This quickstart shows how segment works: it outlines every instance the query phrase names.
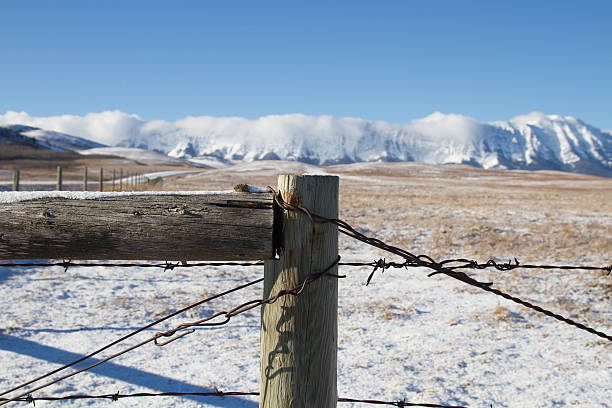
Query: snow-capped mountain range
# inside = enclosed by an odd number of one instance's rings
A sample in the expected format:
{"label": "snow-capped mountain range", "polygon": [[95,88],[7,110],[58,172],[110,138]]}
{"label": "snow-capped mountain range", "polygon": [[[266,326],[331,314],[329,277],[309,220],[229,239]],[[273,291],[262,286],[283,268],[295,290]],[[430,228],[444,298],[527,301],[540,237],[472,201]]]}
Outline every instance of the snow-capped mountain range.
{"label": "snow-capped mountain range", "polygon": [[31,126],[19,125],[12,125],[8,126],[0,126],[0,141],[5,141],[25,145],[36,148],[48,149],[58,151],[72,151],[105,147],[104,145],[93,141],[59,132],[45,130]]}
{"label": "snow-capped mountain range", "polygon": [[255,120],[229,117],[189,117],[173,122],[155,120],[145,121],[136,116],[116,111],[111,111],[81,116],[63,116],[47,118],[34,118],[24,113],[10,112],[0,116],[0,124],[17,123],[74,135],[112,146],[135,147],[157,151],[178,158],[187,158],[196,162],[219,166],[245,161],[282,159],[302,161],[313,164],[326,164],[375,161],[414,161],[430,163],[463,163],[485,168],[524,169],[550,169],[606,176],[612,176],[612,134],[601,130],[573,117],[532,113],[505,121],[482,123],[463,115],[435,113],[403,125],[353,118],[341,118],[295,114],[265,116]]}

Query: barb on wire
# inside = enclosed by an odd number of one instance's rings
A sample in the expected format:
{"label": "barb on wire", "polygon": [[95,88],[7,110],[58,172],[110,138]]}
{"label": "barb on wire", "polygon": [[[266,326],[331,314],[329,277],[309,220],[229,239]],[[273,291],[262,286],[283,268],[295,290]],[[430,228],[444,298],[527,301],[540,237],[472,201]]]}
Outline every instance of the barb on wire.
{"label": "barb on wire", "polygon": [[[113,401],[126,398],[153,397],[172,397],[189,396],[218,397],[222,398],[228,396],[259,396],[260,392],[243,392],[239,391],[231,392],[225,392],[215,388],[215,392],[166,392],[152,393],[144,392],[140,393],[124,394],[119,393],[94,395],[80,394],[61,396],[48,396],[34,397],[30,395],[26,397],[22,397],[14,400],[14,402],[25,402],[35,404],[35,401],[53,401],[105,399]],[[409,402],[404,399],[393,401],[389,401],[370,399],[360,399],[341,397],[336,399],[340,403],[358,403],[376,405],[383,405],[401,407],[449,408],[465,408],[467,407],[452,405],[444,405],[433,403],[423,403]],[[6,399],[0,399],[0,401],[6,401]]]}
{"label": "barb on wire", "polygon": [[[280,195],[272,187],[268,187],[273,194],[274,200],[279,207],[287,211],[303,212],[313,223],[330,223],[338,226],[338,231],[357,240],[404,258],[407,262],[405,266],[425,267],[434,270],[428,276],[442,274],[501,297],[546,315],[612,342],[612,336],[560,315],[536,305],[505,293],[492,287],[492,282],[481,282],[458,270],[461,265],[465,267],[491,267],[500,266],[492,261],[481,265],[464,259],[443,261],[444,263],[437,262],[431,257],[427,255],[416,255],[402,248],[390,245],[379,239],[366,236],[341,219],[331,219],[313,213],[301,206],[285,202]],[[607,267],[587,267],[593,270],[611,271],[612,266]],[[384,259],[382,264],[375,264],[373,272],[384,266]],[[584,269],[586,268],[568,266],[560,269]],[[523,267],[516,259],[514,263],[511,267]],[[449,266],[454,262],[459,262],[460,266]],[[554,266],[548,266],[551,270]],[[368,277],[368,283],[372,278]]]}
{"label": "barb on wire", "polygon": [[[137,334],[169,319],[201,305],[229,294],[243,289],[261,282],[265,279],[261,278],[228,290],[201,300],[176,311],[125,335],[114,341],[88,354],[83,357],[35,378],[5,391],[0,392],[0,396],[7,394],[25,387],[43,379],[51,376],[88,359],[120,343]],[[29,393],[23,393],[20,397],[27,395]],[[149,340],[154,342],[154,339]],[[93,366],[88,367],[93,369]]]}
{"label": "barb on wire", "polygon": [[[230,310],[215,313],[208,317],[194,322],[183,323],[173,329],[157,333],[153,336],[143,341],[114,354],[86,367],[65,375],[10,398],[3,400],[0,405],[25,397],[31,393],[47,387],[80,373],[91,369],[97,366],[152,342],[160,346],[170,343],[192,332],[194,327],[201,327],[218,326],[226,324],[235,316],[246,312],[258,306],[274,303],[281,297],[289,295],[298,296],[305,290],[306,286],[310,284],[324,276],[328,276],[336,278],[340,278],[341,276],[328,273],[332,268],[338,264],[340,260],[340,255],[332,264],[322,271],[309,276],[296,287],[288,290],[281,290],[275,295],[265,299],[257,299],[246,302]],[[5,392],[0,395],[4,395],[9,392],[13,391],[28,385],[40,379],[45,378],[86,359],[85,357],[67,365]],[[262,281],[262,278],[239,287],[240,289]],[[160,343],[156,340],[162,337],[172,337],[170,340]],[[211,321],[220,316],[224,316],[224,320],[217,322]],[[222,295],[216,295],[208,299],[220,297]],[[98,351],[89,355],[90,356],[98,353]],[[116,341],[111,344],[116,344],[120,341]],[[111,347],[108,344],[104,349]],[[206,302],[200,301],[198,305]],[[176,335],[179,331],[184,333]],[[239,290],[235,287],[232,291]],[[138,330],[141,332],[144,328]],[[173,315],[177,315],[176,311]]]}

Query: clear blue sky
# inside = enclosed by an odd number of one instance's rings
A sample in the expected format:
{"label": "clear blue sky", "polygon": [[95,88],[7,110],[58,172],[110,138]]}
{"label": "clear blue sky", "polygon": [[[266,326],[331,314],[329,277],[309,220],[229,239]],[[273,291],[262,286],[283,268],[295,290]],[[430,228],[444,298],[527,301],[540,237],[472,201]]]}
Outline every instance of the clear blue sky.
{"label": "clear blue sky", "polygon": [[8,110],[24,111],[36,116],[89,113],[116,109],[148,119],[174,120],[189,115],[238,116],[251,118],[282,113],[326,114],[405,123],[436,111],[459,113],[484,121],[505,119],[532,111],[576,116],[600,128],[612,130],[612,1],[334,1],[96,1],[92,0],[56,1],[0,0],[0,114]]}

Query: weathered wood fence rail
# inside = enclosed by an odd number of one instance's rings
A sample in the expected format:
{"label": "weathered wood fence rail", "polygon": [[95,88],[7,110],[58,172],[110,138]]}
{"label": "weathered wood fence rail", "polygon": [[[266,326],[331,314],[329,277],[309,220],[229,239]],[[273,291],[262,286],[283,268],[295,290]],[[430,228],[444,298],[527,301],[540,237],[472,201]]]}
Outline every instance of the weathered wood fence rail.
{"label": "weathered wood fence rail", "polygon": [[[275,205],[272,193],[174,194],[134,194],[105,195],[94,199],[78,199],[51,197],[0,203],[0,259],[161,260],[265,260],[264,299],[282,290],[291,290],[306,278],[325,269],[336,260],[338,252],[338,228],[331,224],[313,224],[303,213],[283,211]],[[307,407],[328,408],[336,406],[337,328],[338,289],[336,278],[324,277],[308,285],[300,296],[290,296],[262,307],[260,407]],[[338,176],[279,176],[278,189],[284,200],[326,217],[338,218]],[[328,272],[336,275],[337,266]]]}
{"label": "weathered wood fence rail", "polygon": [[95,199],[78,200],[67,198],[47,198],[9,203],[0,205],[0,259],[29,259],[146,260],[236,260],[269,259],[273,257],[273,194],[223,194],[179,195],[120,195]]}

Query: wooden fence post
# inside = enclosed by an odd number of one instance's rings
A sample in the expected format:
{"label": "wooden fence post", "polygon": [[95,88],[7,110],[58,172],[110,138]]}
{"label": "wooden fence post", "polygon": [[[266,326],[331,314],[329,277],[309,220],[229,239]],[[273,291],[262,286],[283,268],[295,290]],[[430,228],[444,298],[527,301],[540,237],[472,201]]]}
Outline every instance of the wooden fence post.
{"label": "wooden fence post", "polygon": [[19,191],[20,173],[20,171],[18,170],[14,170],[13,176],[13,191]]}
{"label": "wooden fence post", "polygon": [[61,191],[62,189],[62,170],[61,166],[57,166],[57,185],[56,187],[57,191]]}
{"label": "wooden fence post", "polygon": [[[338,292],[337,278],[323,277],[306,287],[300,296],[286,296],[262,308],[260,407],[273,408],[324,408],[337,407],[337,322]],[[338,228],[331,224],[313,224],[308,217],[300,212],[282,211],[282,223],[280,259],[265,261],[264,299],[284,289],[293,289],[310,275],[324,270],[338,258]],[[338,218],[338,176],[309,176],[281,175],[278,179],[279,192],[286,202],[300,205],[314,213],[330,218]],[[328,271],[333,274],[337,274],[337,266]]]}
{"label": "wooden fence post", "polygon": [[123,168],[120,168],[119,186],[119,191],[123,191]]}
{"label": "wooden fence post", "polygon": [[102,192],[103,192],[103,168],[100,168],[99,173],[99,191]]}
{"label": "wooden fence post", "polygon": [[114,168],[113,167],[112,174],[112,190],[114,193],[115,189],[115,183],[116,173]]}

